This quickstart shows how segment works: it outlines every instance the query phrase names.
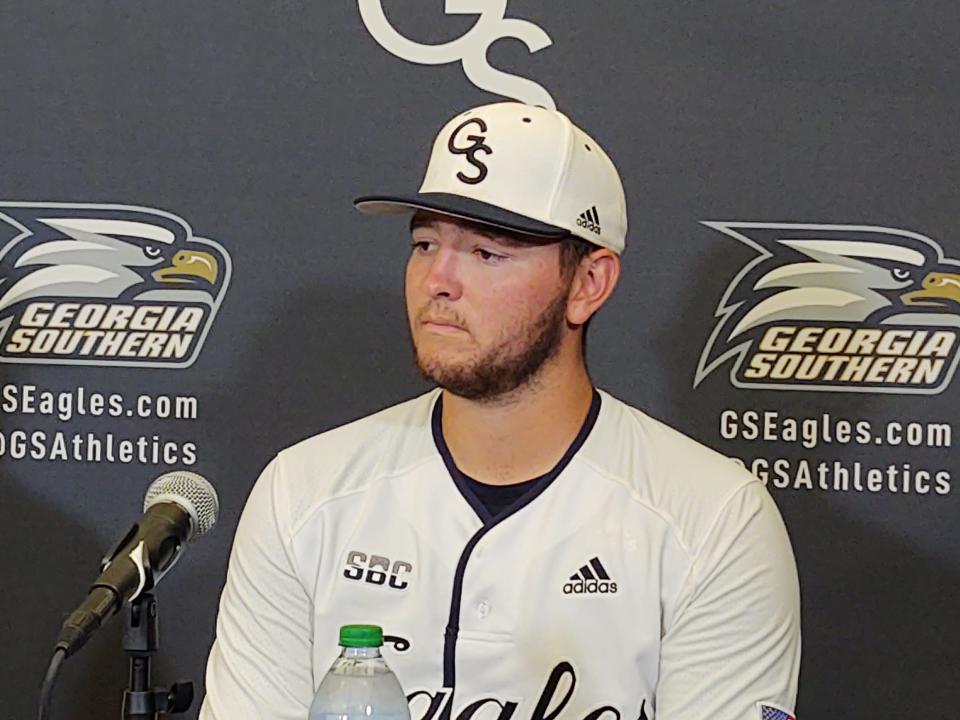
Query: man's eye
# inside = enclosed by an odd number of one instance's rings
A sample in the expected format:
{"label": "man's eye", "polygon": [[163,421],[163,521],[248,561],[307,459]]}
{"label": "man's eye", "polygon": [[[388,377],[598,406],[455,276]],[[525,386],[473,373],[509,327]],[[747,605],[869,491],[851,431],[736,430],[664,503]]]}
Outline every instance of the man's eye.
{"label": "man's eye", "polygon": [[501,260],[505,259],[505,257],[491,252],[482,248],[478,248],[474,250],[482,260],[487,261],[497,262]]}
{"label": "man's eye", "polygon": [[412,249],[415,251],[426,251],[429,247],[431,243],[427,241],[413,241],[411,244]]}

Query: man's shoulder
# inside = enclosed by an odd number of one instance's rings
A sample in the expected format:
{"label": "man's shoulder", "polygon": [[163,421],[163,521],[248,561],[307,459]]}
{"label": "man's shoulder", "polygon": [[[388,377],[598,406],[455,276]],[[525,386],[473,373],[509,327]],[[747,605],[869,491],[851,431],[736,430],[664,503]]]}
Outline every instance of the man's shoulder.
{"label": "man's shoulder", "polygon": [[735,461],[641,410],[601,390],[602,408],[596,427],[596,436],[591,436],[584,448],[594,462],[606,467],[612,473],[625,475],[632,486],[639,489],[646,485],[663,486],[660,491],[695,492],[699,495],[726,494],[746,483],[758,480]]}
{"label": "man's shoulder", "polygon": [[440,390],[434,389],[423,394],[384,408],[373,413],[306,438],[280,451],[290,459],[297,457],[312,458],[318,453],[338,452],[370,442],[392,442],[405,435],[421,433],[425,430],[429,431],[432,408]]}
{"label": "man's shoulder", "polygon": [[276,461],[284,487],[294,505],[333,498],[362,490],[376,479],[398,473],[430,456],[433,451],[431,427],[431,413],[438,391],[436,389],[300,441],[279,452]]}
{"label": "man's shoulder", "polygon": [[766,494],[761,482],[740,464],[676,429],[602,390],[603,410],[597,424],[597,432],[584,447],[584,458],[602,472],[626,486],[635,501],[642,503],[674,527],[684,545],[693,552],[730,500],[741,493]]}

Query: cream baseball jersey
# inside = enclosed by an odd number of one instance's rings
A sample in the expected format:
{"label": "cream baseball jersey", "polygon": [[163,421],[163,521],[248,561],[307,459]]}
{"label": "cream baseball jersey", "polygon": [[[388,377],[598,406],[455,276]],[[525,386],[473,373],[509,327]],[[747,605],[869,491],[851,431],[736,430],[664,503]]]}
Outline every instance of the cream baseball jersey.
{"label": "cream baseball jersey", "polygon": [[780,515],[762,483],[737,464],[598,389],[581,432],[558,464],[511,505],[491,518],[456,467],[441,433],[442,393],[436,390],[282,450],[263,471],[247,502],[237,530],[208,666],[201,720],[304,720],[315,689],[338,653],[338,627],[350,623],[381,624],[387,637],[383,652],[407,694],[412,720],[760,720],[763,707],[794,708],[800,657],[799,592],[793,554]]}

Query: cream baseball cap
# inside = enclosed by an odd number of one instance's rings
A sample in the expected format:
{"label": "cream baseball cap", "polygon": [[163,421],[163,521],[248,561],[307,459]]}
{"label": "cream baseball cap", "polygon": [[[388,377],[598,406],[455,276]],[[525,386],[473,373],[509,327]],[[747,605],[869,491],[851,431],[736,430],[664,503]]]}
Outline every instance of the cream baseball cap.
{"label": "cream baseball cap", "polygon": [[446,123],[435,139],[423,181],[417,194],[360,196],[353,203],[362,212],[376,214],[402,213],[417,209],[430,210],[538,237],[559,239],[571,234],[618,253],[623,252],[627,227],[625,195],[618,172],[609,157],[597,143],[560,112],[517,102],[501,102],[467,110]]}

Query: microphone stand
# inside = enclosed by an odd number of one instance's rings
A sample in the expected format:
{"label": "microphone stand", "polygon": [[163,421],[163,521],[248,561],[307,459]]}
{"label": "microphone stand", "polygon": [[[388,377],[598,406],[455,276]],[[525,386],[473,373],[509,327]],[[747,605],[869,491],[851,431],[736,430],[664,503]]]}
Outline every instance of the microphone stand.
{"label": "microphone stand", "polygon": [[178,682],[166,688],[151,687],[151,657],[159,648],[158,612],[156,600],[151,593],[144,593],[131,602],[125,612],[125,627],[123,637],[123,648],[130,660],[129,687],[124,693],[122,719],[127,720],[157,720],[160,714],[178,714],[187,711],[192,703],[194,692],[193,682]]}

